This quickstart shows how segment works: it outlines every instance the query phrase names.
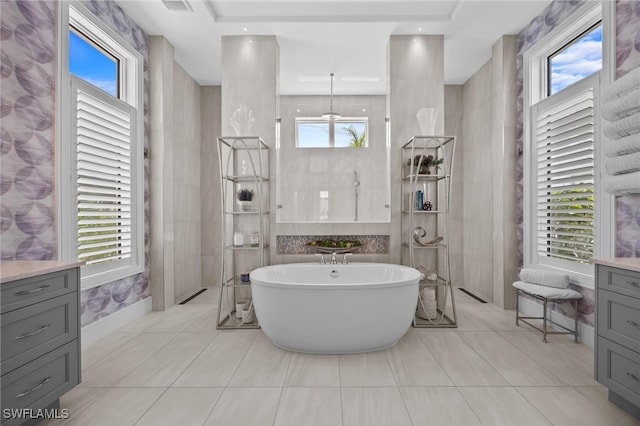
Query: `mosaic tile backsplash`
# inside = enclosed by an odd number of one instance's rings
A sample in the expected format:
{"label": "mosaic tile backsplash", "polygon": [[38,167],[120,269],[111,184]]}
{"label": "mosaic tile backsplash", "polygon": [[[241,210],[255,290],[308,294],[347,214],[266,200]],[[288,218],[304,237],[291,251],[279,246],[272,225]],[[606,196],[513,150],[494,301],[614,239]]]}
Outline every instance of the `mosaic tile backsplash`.
{"label": "mosaic tile backsplash", "polygon": [[[0,235],[2,260],[48,260],[57,258],[56,248],[57,244],[55,192],[55,95],[57,54],[56,49],[56,25],[57,7],[63,3],[51,0],[31,1],[1,1],[0,46],[1,63],[0,70],[2,93],[0,114],[1,122]],[[81,292],[82,326],[86,325],[150,296],[148,272]],[[144,56],[145,86],[144,122],[145,150],[149,148],[148,106],[147,43],[145,33],[111,0],[95,0],[82,3]],[[145,271],[149,271],[149,162],[145,159]]]}
{"label": "mosaic tile backsplash", "polygon": [[322,240],[326,239],[339,240],[360,241],[363,245],[357,253],[362,254],[385,254],[389,252],[389,241],[390,239],[388,235],[279,235],[276,237],[277,243],[277,255],[290,255],[311,254],[315,253],[314,249],[307,246],[308,243],[314,240]]}

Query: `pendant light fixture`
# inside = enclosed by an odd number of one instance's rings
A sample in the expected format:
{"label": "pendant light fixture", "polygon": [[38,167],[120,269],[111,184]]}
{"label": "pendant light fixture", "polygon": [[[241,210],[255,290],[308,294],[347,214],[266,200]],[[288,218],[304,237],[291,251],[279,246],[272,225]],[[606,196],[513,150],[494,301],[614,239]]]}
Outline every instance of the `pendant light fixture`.
{"label": "pendant light fixture", "polygon": [[338,113],[333,111],[333,85],[334,73],[330,73],[331,82],[330,103],[330,111],[326,113],[323,114],[322,117],[323,118],[331,120],[336,120],[334,119],[339,118],[342,116]]}

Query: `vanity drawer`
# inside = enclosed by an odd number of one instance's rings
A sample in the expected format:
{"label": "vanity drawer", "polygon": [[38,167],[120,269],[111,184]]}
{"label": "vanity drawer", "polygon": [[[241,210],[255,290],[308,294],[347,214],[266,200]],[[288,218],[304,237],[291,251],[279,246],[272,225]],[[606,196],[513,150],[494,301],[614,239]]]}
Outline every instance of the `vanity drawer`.
{"label": "vanity drawer", "polygon": [[68,294],[6,313],[1,315],[1,370],[4,374],[72,340],[77,339],[78,325],[78,307],[77,292]]}
{"label": "vanity drawer", "polygon": [[79,383],[78,358],[78,344],[75,340],[19,368],[2,376],[1,400],[3,409],[44,408],[56,400]]}
{"label": "vanity drawer", "polygon": [[636,406],[640,407],[640,353],[631,350],[621,346],[602,337],[598,337],[598,355],[597,380]]}
{"label": "vanity drawer", "polygon": [[598,290],[598,305],[599,305],[597,318],[599,335],[640,353],[640,299],[636,299],[605,290]]}
{"label": "vanity drawer", "polygon": [[1,311],[4,313],[38,302],[65,294],[78,290],[79,272],[79,267],[66,270],[5,283],[1,284]]}
{"label": "vanity drawer", "polygon": [[598,265],[598,284],[600,289],[607,290],[633,297],[640,298],[640,273],[628,270],[605,266]]}

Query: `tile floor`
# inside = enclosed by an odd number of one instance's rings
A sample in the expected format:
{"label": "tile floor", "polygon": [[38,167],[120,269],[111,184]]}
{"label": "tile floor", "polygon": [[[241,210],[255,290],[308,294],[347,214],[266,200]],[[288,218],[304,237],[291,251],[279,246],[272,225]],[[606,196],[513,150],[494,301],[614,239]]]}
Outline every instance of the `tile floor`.
{"label": "tile floor", "polygon": [[[61,407],[69,409],[70,417],[64,424],[78,425],[385,425],[640,425],[638,421],[607,401],[606,389],[593,380],[593,354],[589,347],[573,343],[569,336],[550,336],[548,344],[541,343],[541,335],[527,327],[515,327],[513,311],[504,311],[491,304],[482,304],[456,290],[459,328],[455,329],[411,329],[397,345],[384,351],[351,355],[313,355],[288,352],[275,348],[260,330],[215,331],[218,294],[214,289],[205,292],[189,303],[163,312],[153,312],[129,324],[83,351],[83,382],[61,399]],[[47,425],[63,424],[59,421],[47,421]]]}

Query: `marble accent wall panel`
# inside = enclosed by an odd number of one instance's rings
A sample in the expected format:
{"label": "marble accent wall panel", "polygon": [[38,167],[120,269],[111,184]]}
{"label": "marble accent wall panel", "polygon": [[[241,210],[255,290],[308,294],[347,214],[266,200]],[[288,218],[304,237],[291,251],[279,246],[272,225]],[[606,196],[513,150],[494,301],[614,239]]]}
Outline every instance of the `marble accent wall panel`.
{"label": "marble accent wall panel", "polygon": [[201,176],[200,172],[201,148],[201,105],[200,86],[178,64],[174,63],[174,114],[173,121],[175,150],[174,151],[174,183],[175,254],[174,258],[175,264],[175,292],[174,296],[176,303],[196,293],[201,288],[201,240],[202,236],[201,225]]}
{"label": "marble accent wall panel", "polygon": [[490,59],[466,82],[463,88],[463,128],[464,150],[463,201],[465,208],[463,212],[463,223],[464,287],[485,300],[493,300],[493,189],[493,158],[491,142],[492,132],[492,64]]}
{"label": "marble accent wall panel", "polygon": [[1,54],[1,142],[0,223],[2,260],[48,260],[56,258],[55,200],[55,126],[56,10],[56,1],[29,2],[21,1],[2,1],[1,8],[0,50]]}
{"label": "marble accent wall panel", "polygon": [[359,254],[385,254],[389,252],[389,241],[390,239],[388,235],[277,235],[277,255],[284,255],[314,254],[316,251],[306,245],[313,240],[321,240],[325,239],[359,241],[362,243],[362,247],[356,252]]}
{"label": "marble accent wall panel", "polygon": [[444,92],[444,106],[445,110],[444,123],[445,135],[456,136],[455,158],[452,172],[451,187],[451,194],[449,220],[449,252],[451,268],[451,279],[454,286],[462,286],[464,281],[464,265],[463,242],[464,220],[463,174],[465,161],[464,154],[463,121],[463,85],[445,85]]}
{"label": "marble accent wall panel", "polygon": [[[57,13],[56,8],[65,3],[53,1],[18,1],[10,0],[1,2],[0,46],[2,87],[1,116],[1,163],[2,167],[0,211],[0,228],[3,260],[40,260],[56,258],[57,236],[55,226],[55,147],[54,118],[57,53],[56,49]],[[145,158],[145,273],[81,292],[82,326],[86,325],[148,297],[149,291],[149,164]],[[146,69],[147,47],[145,33],[111,0],[101,1],[93,0],[82,3],[103,22],[119,34],[144,57],[145,83],[144,113],[145,121],[145,153],[149,148],[148,107],[148,81]]]}
{"label": "marble accent wall panel", "polygon": [[[633,0],[619,0],[616,4],[616,78],[621,77],[631,70],[640,67],[640,27],[638,23],[640,19],[640,2]],[[640,257],[640,194],[616,197],[616,256],[623,257]]]}
{"label": "marble accent wall panel", "polygon": [[511,284],[517,277],[517,227],[516,206],[518,202],[516,192],[516,164],[518,160],[516,146],[516,114],[515,110],[516,88],[516,51],[517,37],[513,35],[504,35],[492,46],[492,157],[498,161],[493,161],[493,210],[492,236],[493,244],[493,303],[504,308],[513,308],[515,304],[515,292]]}
{"label": "marble accent wall panel", "polygon": [[[276,157],[277,223],[301,223],[306,222],[333,223],[355,222],[356,202],[354,185],[355,171],[359,182],[358,191],[358,222],[389,222],[389,151],[386,145],[386,100],[384,96],[334,96],[333,106],[343,117],[356,118],[362,117],[368,120],[367,136],[368,146],[363,148],[296,148],[296,117],[319,117],[329,109],[329,96],[282,96],[280,102],[281,113],[280,146],[274,153]],[[327,196],[325,200],[320,199],[320,192],[325,192]],[[336,131],[344,126],[336,123]]]}
{"label": "marble accent wall panel", "polygon": [[388,82],[387,95],[388,115],[390,119],[391,177],[391,219],[390,262],[401,263],[401,241],[401,187],[400,182],[402,169],[400,147],[413,136],[422,133],[415,114],[422,108],[436,108],[440,111],[437,117],[434,134],[441,135],[444,131],[444,37],[440,35],[391,35],[388,46]]}
{"label": "marble accent wall panel", "polygon": [[201,270],[202,286],[210,286],[219,284],[220,274],[220,261],[222,254],[220,236],[222,224],[222,215],[220,209],[220,180],[218,166],[217,138],[221,133],[221,118],[220,114],[221,92],[221,86],[201,87],[201,156],[200,161],[201,189],[201,227],[202,231],[201,244],[202,261]]}

